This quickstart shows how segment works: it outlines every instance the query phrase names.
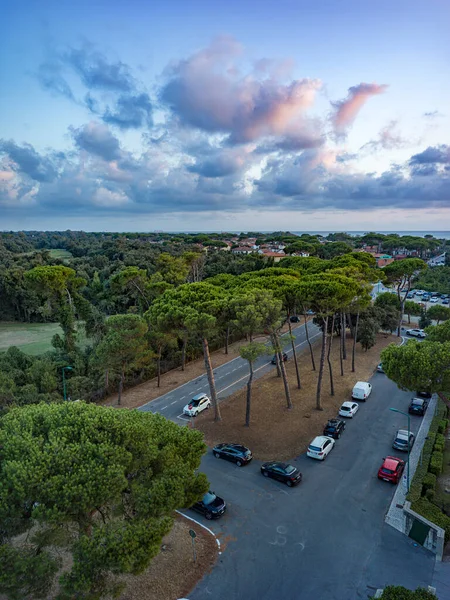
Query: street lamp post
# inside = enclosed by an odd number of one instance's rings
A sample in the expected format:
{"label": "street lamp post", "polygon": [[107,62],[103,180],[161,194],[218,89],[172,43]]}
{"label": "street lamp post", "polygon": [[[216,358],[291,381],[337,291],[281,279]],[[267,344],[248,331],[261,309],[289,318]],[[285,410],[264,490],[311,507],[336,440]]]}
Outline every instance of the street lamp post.
{"label": "street lamp post", "polygon": [[400,413],[401,414],[407,416],[408,422],[408,437],[407,450],[408,454],[407,471],[407,491],[409,494],[410,484],[410,417],[409,413],[406,413],[395,408],[389,408],[391,411]]}
{"label": "street lamp post", "polygon": [[65,402],[66,400],[66,386],[65,371],[68,370],[72,370],[72,367],[70,366],[64,366],[63,368],[62,366],[62,370],[63,388],[63,398]]}

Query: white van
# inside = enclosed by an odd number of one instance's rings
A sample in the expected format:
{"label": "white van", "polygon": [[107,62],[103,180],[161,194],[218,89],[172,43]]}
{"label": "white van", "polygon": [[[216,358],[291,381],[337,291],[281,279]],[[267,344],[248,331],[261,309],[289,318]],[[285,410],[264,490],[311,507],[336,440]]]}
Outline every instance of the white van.
{"label": "white van", "polygon": [[352,399],[362,401],[366,401],[370,394],[372,390],[372,385],[367,382],[358,381],[355,385],[352,391]]}

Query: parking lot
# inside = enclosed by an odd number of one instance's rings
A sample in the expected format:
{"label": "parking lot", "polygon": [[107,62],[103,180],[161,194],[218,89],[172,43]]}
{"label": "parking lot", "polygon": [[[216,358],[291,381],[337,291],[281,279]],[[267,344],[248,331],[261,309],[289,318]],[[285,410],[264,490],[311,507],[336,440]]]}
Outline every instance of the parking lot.
{"label": "parking lot", "polygon": [[[209,451],[202,462],[202,469],[209,477],[212,490],[227,501],[227,513],[219,520],[211,522],[188,510],[190,515],[207,524],[219,537],[225,549],[216,568],[208,574],[190,596],[191,600],[201,600],[212,598],[237,598],[273,600],[281,598],[298,599],[326,598],[335,600],[365,598],[377,588],[390,584],[403,585],[411,588],[430,584],[434,565],[434,556],[383,522],[396,486],[377,479],[377,472],[383,458],[390,454],[404,459],[406,455],[391,448],[396,431],[406,427],[406,416],[390,411],[390,406],[407,412],[412,394],[401,390],[382,373],[376,373],[371,380],[373,391],[367,402],[363,403],[354,418],[347,421],[347,428],[324,463],[311,459],[304,454],[293,458],[292,462],[303,474],[303,480],[295,489],[261,476],[259,461],[253,460],[249,465],[240,468],[226,461],[218,460]],[[422,418],[411,416],[411,430],[416,434]]]}

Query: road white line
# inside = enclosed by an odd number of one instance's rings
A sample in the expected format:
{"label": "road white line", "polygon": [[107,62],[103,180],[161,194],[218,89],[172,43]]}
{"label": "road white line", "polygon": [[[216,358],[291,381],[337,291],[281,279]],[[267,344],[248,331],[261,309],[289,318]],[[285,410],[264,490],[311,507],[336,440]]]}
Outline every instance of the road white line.
{"label": "road white line", "polygon": [[163,411],[167,409],[168,407],[169,406],[165,406],[163,407],[159,410]]}
{"label": "road white line", "polygon": [[181,420],[188,421],[189,423],[190,419],[191,418],[188,418],[182,414],[176,417]]}
{"label": "road white line", "polygon": [[[231,384],[222,389],[217,392],[219,394],[225,391],[243,380],[248,378],[248,375],[245,375]],[[256,369],[254,369],[254,373],[260,370],[266,366],[271,363],[265,363],[265,364],[261,366]],[[323,334],[319,333],[315,335],[310,337],[310,341],[321,335]],[[296,348],[303,345],[303,344],[307,343],[307,340],[304,340],[304,341],[296,345],[295,348]],[[292,347],[291,350],[289,351],[292,351]]]}
{"label": "road white line", "polygon": [[182,400],[187,397],[185,396],[183,396],[179,399]]}
{"label": "road white line", "polygon": [[213,531],[204,525],[200,522],[193,518],[188,516],[181,512],[177,510],[174,512],[176,512],[187,519],[195,523],[210,533],[215,539],[219,549],[219,554],[221,554],[221,547],[219,539],[216,536]]}
{"label": "road white line", "polygon": [[177,400],[176,400],[172,402],[171,405],[173,405],[177,403]]}

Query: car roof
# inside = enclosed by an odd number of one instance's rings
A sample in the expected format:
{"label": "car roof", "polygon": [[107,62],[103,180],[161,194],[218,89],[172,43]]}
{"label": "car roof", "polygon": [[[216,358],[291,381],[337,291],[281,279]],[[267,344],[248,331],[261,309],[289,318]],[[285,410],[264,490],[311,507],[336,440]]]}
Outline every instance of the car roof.
{"label": "car roof", "polygon": [[384,459],[383,466],[391,470],[395,470],[397,466],[401,461],[402,463],[401,459],[395,458],[397,457],[388,456]]}
{"label": "car roof", "polygon": [[275,461],[270,461],[263,464],[264,467],[279,467],[284,469],[285,468],[290,465],[287,463]]}
{"label": "car roof", "polygon": [[192,400],[199,400],[208,396],[204,393],[200,393],[192,397]]}
{"label": "car roof", "polygon": [[368,382],[360,381],[358,381],[355,385],[354,387],[362,386],[363,387],[369,385]]}
{"label": "car roof", "polygon": [[317,445],[321,446],[322,445],[328,440],[329,440],[329,437],[325,436],[316,436],[312,441],[310,444],[311,445]]}
{"label": "car roof", "polygon": [[351,407],[355,404],[354,402],[346,401],[342,403],[341,407]]}
{"label": "car roof", "polygon": [[423,404],[425,401],[425,399],[415,397],[411,399],[411,403],[418,404]]}
{"label": "car roof", "polygon": [[398,439],[399,438],[403,438],[408,439],[408,436],[409,434],[407,430],[398,430],[396,435]]}

